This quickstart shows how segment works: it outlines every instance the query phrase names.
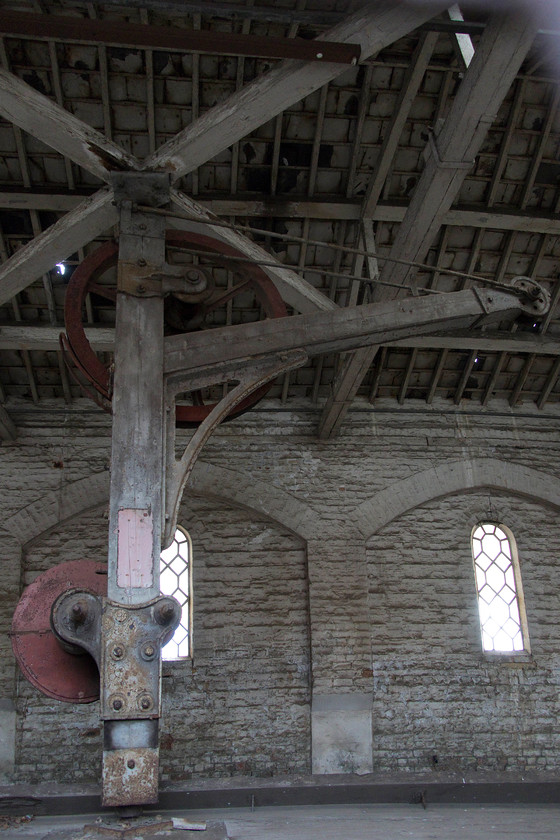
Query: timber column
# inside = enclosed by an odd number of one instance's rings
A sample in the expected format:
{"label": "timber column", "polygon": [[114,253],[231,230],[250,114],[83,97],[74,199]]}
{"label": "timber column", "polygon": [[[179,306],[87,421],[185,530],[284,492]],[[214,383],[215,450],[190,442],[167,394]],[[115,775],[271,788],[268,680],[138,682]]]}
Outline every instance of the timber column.
{"label": "timber column", "polygon": [[168,202],[168,175],[126,173],[113,176],[115,198],[120,207],[120,227],[114,372],[108,575],[108,596],[103,606],[100,663],[101,685],[101,714],[104,724],[103,779],[103,805],[143,804],[157,802],[159,754],[158,729],[161,701],[161,646],[176,624],[181,611],[172,599],[160,598],[159,579],[164,481],[164,436],[163,314],[162,273],[165,267],[165,218],[136,211],[136,205],[162,205]]}

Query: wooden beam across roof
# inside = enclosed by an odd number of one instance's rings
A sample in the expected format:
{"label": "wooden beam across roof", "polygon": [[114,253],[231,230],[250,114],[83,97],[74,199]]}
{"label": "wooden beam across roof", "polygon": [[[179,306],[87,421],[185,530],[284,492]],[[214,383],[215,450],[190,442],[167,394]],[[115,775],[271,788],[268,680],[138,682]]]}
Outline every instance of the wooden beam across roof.
{"label": "wooden beam across roof", "polygon": [[5,118],[27,132],[34,137],[62,154],[102,180],[107,180],[111,171],[118,170],[136,170],[139,165],[135,157],[50,99],[4,68],[0,68],[0,114]]}
{"label": "wooden beam across roof", "polygon": [[[550,356],[560,356],[560,339],[529,332],[511,332],[503,331],[481,332],[455,329],[452,333],[433,333],[396,338],[390,342],[390,347],[417,349],[423,351],[436,350],[440,349],[450,351],[470,351],[476,347],[481,353],[504,352],[511,354],[534,354]],[[59,347],[59,336],[62,328],[49,325],[39,325],[20,323],[0,326],[0,350],[56,351]],[[111,352],[114,347],[114,327],[97,325],[84,328],[86,337],[93,348],[98,352]]]}
{"label": "wooden beam across roof", "polygon": [[110,228],[118,219],[117,209],[113,204],[113,192],[103,188],[90,198],[84,200],[81,204],[19,250],[0,266],[0,305],[5,303],[59,263],[68,257],[84,244]]}
{"label": "wooden beam across roof", "polygon": [[[340,75],[346,69],[341,65],[316,62],[285,61],[278,67],[259,77],[221,103],[210,109],[160,148],[144,162],[143,168],[150,170],[168,170],[174,180],[192,171],[283,111]],[[393,2],[383,1],[373,4],[368,4],[326,33],[313,41],[319,47],[325,41],[352,42],[360,45],[363,60],[409,33],[446,8],[447,3],[436,0],[416,5],[398,0]]]}
{"label": "wooden beam across roof", "polygon": [[294,59],[353,65],[361,58],[359,44],[326,42],[319,51],[312,41],[301,38],[279,38],[249,34],[188,29],[183,27],[155,26],[124,21],[106,20],[3,10],[0,19],[0,34],[40,40],[52,39],[57,41],[100,44],[121,47],[127,46],[181,52],[258,57],[277,59]]}
{"label": "wooden beam across roof", "polygon": [[[423,261],[483,141],[499,107],[511,85],[531,45],[538,28],[537,18],[521,9],[495,12],[486,28],[438,137],[432,136],[426,150],[426,163],[392,246],[390,255],[409,261]],[[354,356],[346,359],[344,371],[336,383],[324,409],[319,428],[319,436],[324,439],[336,433],[375,355],[376,347],[360,349]],[[410,266],[385,263],[380,277],[402,287],[414,281],[415,270]],[[375,291],[375,299],[393,298],[403,294],[399,289]]]}
{"label": "wooden beam across roof", "polygon": [[[352,201],[288,200],[273,197],[265,199],[239,199],[235,198],[197,199],[199,205],[217,216],[230,216],[294,219],[304,219],[357,221],[361,218],[362,202]],[[495,230],[517,230],[528,233],[560,235],[560,219],[557,214],[545,214],[527,210],[523,211],[505,212],[482,207],[477,209],[459,206],[449,209],[444,216],[443,224],[448,226]],[[55,191],[10,191],[0,193],[0,210],[50,210],[54,212],[69,212],[89,195]],[[407,207],[401,204],[383,203],[376,206],[370,219],[375,222],[401,223],[405,216]]]}

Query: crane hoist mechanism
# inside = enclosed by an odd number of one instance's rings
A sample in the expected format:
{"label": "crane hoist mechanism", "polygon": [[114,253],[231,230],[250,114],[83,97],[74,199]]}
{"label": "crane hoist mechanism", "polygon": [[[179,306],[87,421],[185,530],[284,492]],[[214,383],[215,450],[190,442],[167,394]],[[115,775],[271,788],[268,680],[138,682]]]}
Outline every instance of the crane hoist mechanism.
{"label": "crane hoist mechanism", "polygon": [[[66,562],[44,572],[24,591],[13,620],[11,645],[24,675],[47,696],[75,704],[99,700],[103,732],[102,797],[103,806],[133,806],[158,802],[159,722],[161,703],[161,649],[180,621],[181,609],[176,599],[161,596],[159,588],[160,553],[173,539],[182,492],[204,443],[221,422],[256,404],[277,376],[304,364],[310,356],[387,343],[410,335],[429,335],[524,316],[538,317],[548,310],[549,294],[530,278],[518,278],[506,289],[473,288],[443,295],[420,296],[291,316],[273,282],[261,267],[239,260],[240,251],[212,236],[207,226],[197,222],[184,231],[166,230],[164,213],[150,213],[146,205],[159,209],[170,204],[169,177],[161,173],[115,173],[112,192],[120,212],[119,243],[109,242],[87,257],[74,273],[66,293],[64,351],[82,386],[113,415],[107,566],[100,558]],[[116,305],[114,359],[110,362],[94,353],[82,323],[82,310],[88,294]],[[182,453],[177,455],[177,425],[193,429]],[[238,324],[228,325],[236,306],[252,315]]]}
{"label": "crane hoist mechanism", "polygon": [[[267,318],[285,317],[288,313],[285,303],[272,281],[259,266],[246,261],[243,254],[231,246],[207,235],[190,231],[166,230],[165,240],[168,259],[175,258],[175,264],[165,266],[164,297],[164,333],[170,335],[195,331],[224,323],[227,319],[227,309],[239,301],[244,307]],[[83,320],[83,312],[87,295],[92,294],[112,305],[116,303],[116,267],[118,259],[118,244],[112,240],[97,249],[80,264],[71,277],[65,297],[65,320],[66,334],[61,335],[61,343],[69,370],[85,392],[97,400],[105,409],[110,411],[112,392],[111,365],[101,361],[88,340]],[[190,395],[192,405],[176,405],[176,422],[181,427],[195,427],[211,413],[215,403],[206,401],[199,390]],[[255,391],[236,407],[231,416],[236,416],[254,405],[266,395],[272,383],[268,383]],[[215,278],[216,272],[234,279],[230,284],[219,286]],[[149,280],[142,283],[144,297],[154,293]],[[203,261],[206,254],[206,265],[192,263],[193,249]],[[182,279],[182,286],[173,282],[173,278]],[[243,261],[241,267],[230,259]],[[191,262],[180,263],[186,256]]]}

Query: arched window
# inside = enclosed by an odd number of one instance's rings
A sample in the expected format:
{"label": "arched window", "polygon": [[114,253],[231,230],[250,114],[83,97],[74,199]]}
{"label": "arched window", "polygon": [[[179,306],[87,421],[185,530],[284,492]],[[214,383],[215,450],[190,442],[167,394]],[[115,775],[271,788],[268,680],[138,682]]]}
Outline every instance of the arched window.
{"label": "arched window", "polygon": [[162,659],[169,661],[184,659],[191,656],[192,624],[191,586],[192,580],[192,554],[190,538],[181,528],[177,528],[171,545],[161,553],[160,562],[160,590],[163,595],[169,595],[175,597],[181,605],[182,609],[181,621],[170,641],[162,648]]}
{"label": "arched window", "polygon": [[486,521],[480,523],[473,529],[471,542],[477,590],[483,650],[487,652],[509,653],[529,652],[529,640],[524,605],[520,571],[515,540],[512,533],[505,525],[494,522]]}

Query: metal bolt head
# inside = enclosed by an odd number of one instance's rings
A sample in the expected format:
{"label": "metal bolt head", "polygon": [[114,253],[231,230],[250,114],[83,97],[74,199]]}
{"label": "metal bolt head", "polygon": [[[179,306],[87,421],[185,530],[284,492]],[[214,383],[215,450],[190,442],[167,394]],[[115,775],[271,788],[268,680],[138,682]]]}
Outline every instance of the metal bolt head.
{"label": "metal bolt head", "polygon": [[137,261],[137,265],[141,267],[143,267],[147,265],[146,259],[142,258],[139,258]]}
{"label": "metal bolt head", "polygon": [[145,657],[152,658],[155,654],[156,650],[154,645],[150,643],[149,643],[144,646],[143,651]]}
{"label": "metal bolt head", "polygon": [[173,604],[168,601],[161,604],[157,607],[155,615],[156,620],[158,624],[164,625],[168,624],[173,618],[175,614],[175,610]]}
{"label": "metal bolt head", "polygon": [[124,647],[120,645],[115,645],[112,650],[111,656],[115,659],[121,659],[124,655]]}
{"label": "metal bolt head", "polygon": [[140,702],[140,705],[143,710],[148,710],[151,706],[151,701],[149,697],[145,696],[144,698],[143,696]]}
{"label": "metal bolt head", "polygon": [[130,769],[134,769],[136,765],[135,766],[135,762],[133,759],[129,759],[127,762],[127,767]]}
{"label": "metal bolt head", "polygon": [[118,711],[122,709],[123,704],[122,700],[117,698],[113,701],[112,706],[115,711]]}
{"label": "metal bolt head", "polygon": [[84,601],[78,601],[73,604],[71,609],[72,619],[77,626],[84,623],[87,617],[87,606]]}

